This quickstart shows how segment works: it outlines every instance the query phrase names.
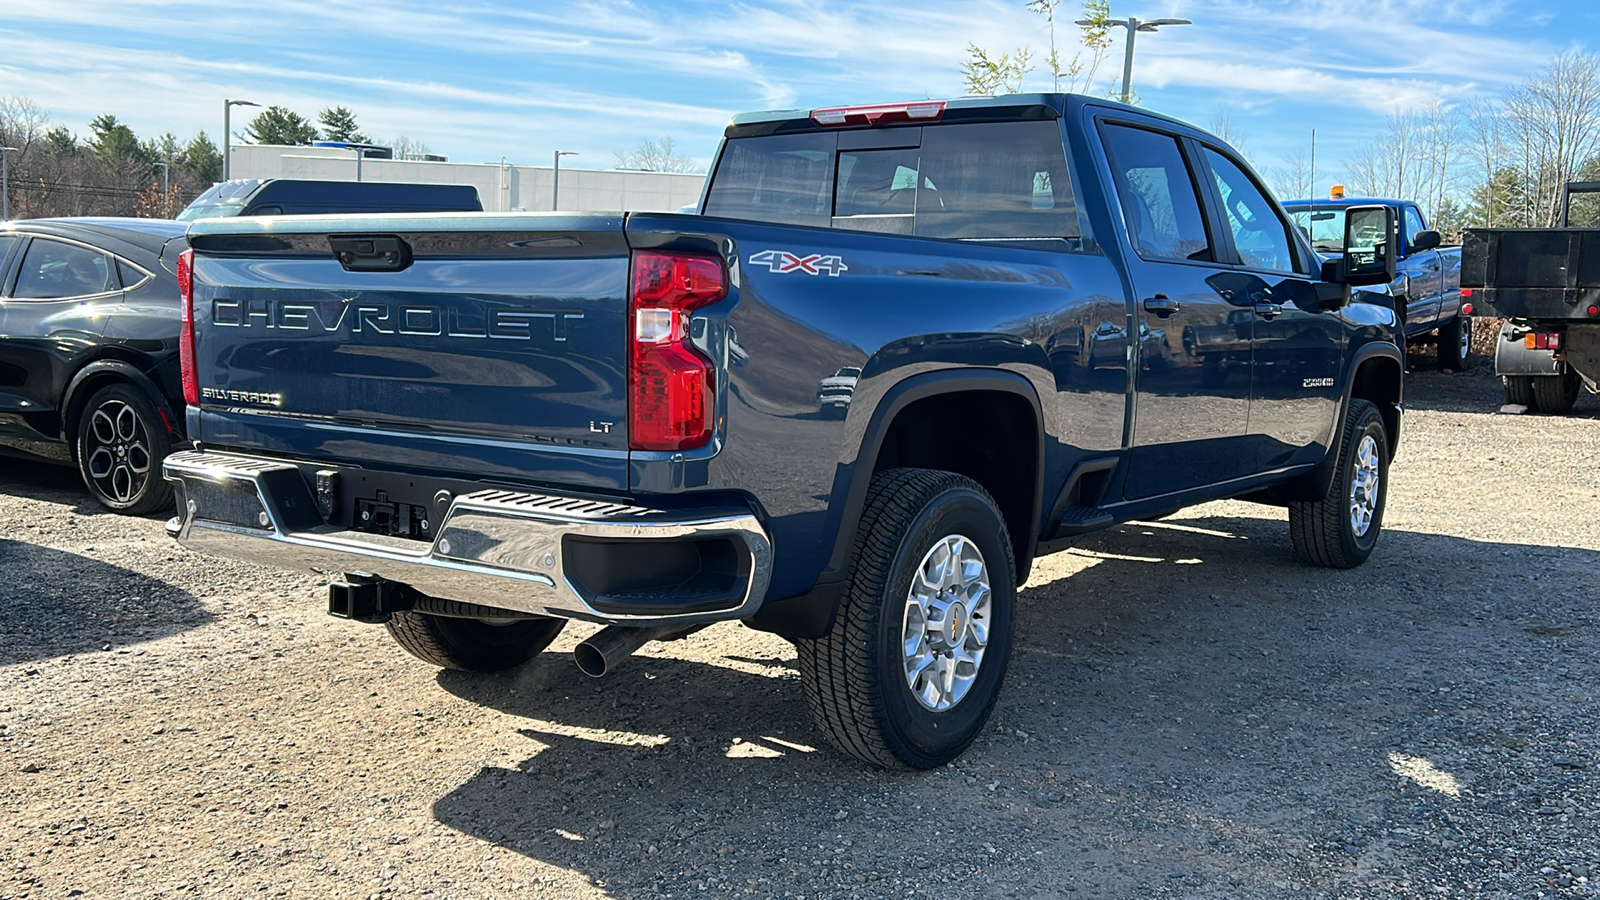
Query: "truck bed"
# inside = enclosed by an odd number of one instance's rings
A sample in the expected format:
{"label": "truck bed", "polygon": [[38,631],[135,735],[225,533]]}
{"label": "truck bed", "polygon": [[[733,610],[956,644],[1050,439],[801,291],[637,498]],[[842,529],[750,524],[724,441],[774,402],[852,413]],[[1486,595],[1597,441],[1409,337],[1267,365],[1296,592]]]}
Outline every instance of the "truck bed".
{"label": "truck bed", "polygon": [[1600,229],[1565,228],[1487,228],[1466,230],[1463,240],[1462,282],[1463,299],[1470,299],[1476,315],[1539,320],[1565,319],[1588,321],[1597,317],[1589,311],[1600,303]]}

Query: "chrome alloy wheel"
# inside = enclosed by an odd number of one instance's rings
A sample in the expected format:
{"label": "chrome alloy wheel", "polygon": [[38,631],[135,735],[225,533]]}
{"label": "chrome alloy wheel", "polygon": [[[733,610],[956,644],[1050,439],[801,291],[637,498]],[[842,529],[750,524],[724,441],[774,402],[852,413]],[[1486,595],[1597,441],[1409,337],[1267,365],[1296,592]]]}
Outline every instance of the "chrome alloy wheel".
{"label": "chrome alloy wheel", "polygon": [[152,464],[147,427],[140,419],[134,408],[121,400],[111,399],[97,407],[91,414],[87,445],[84,450],[87,454],[87,471],[103,495],[119,503],[130,503],[140,494],[150,476]]}
{"label": "chrome alloy wheel", "polygon": [[1351,483],[1350,506],[1350,520],[1354,536],[1363,538],[1371,527],[1376,513],[1381,484],[1381,472],[1377,441],[1371,434],[1364,434],[1360,440],[1355,459],[1355,469]]}
{"label": "chrome alloy wheel", "polygon": [[950,535],[938,540],[922,559],[908,593],[902,628],[903,668],[907,684],[921,706],[939,713],[953,707],[965,697],[977,676],[989,640],[991,616],[991,593],[987,567],[978,546],[961,535]]}
{"label": "chrome alloy wheel", "polygon": [[1457,352],[1457,360],[1464,362],[1469,358],[1472,335],[1472,330],[1470,326],[1470,320],[1463,319],[1458,329],[1459,337]]}

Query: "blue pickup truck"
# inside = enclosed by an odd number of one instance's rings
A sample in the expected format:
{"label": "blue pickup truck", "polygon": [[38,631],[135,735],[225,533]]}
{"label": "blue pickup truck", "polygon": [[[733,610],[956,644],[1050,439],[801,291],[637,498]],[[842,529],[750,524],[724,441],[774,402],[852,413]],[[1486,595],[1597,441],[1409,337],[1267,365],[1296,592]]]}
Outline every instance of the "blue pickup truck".
{"label": "blue pickup truck", "polygon": [[1400,230],[1396,277],[1390,287],[1395,308],[1401,313],[1407,340],[1413,343],[1437,342],[1437,367],[1447,371],[1462,371],[1469,363],[1472,319],[1461,312],[1461,247],[1443,245],[1441,233],[1431,228],[1419,205],[1409,200],[1344,198],[1342,194],[1328,200],[1295,200],[1284,202],[1284,209],[1309,238],[1315,250],[1325,254],[1337,254],[1344,239],[1345,209],[1381,205],[1393,209]]}
{"label": "blue pickup truck", "polygon": [[544,649],[570,618],[608,626],[577,648],[579,667],[598,675],[645,643],[731,619],[793,640],[816,726],[841,751],[883,767],[931,768],[955,757],[974,739],[993,707],[1012,651],[1015,600],[1034,560],[1093,530],[1228,496],[1288,506],[1290,544],[1311,565],[1354,568],[1372,553],[1383,518],[1387,469],[1401,429],[1402,357],[1390,308],[1351,301],[1352,291],[1393,278],[1392,209],[1350,209],[1351,252],[1324,264],[1238,155],[1215,137],[1151,112],[1068,94],[1013,96],[741,115],[727,129],[698,214],[457,214],[206,220],[191,225],[182,349],[190,446],[164,463],[179,505],[168,529],[189,548],[326,573],[332,614],[384,624],[405,650],[440,667],[509,669]]}

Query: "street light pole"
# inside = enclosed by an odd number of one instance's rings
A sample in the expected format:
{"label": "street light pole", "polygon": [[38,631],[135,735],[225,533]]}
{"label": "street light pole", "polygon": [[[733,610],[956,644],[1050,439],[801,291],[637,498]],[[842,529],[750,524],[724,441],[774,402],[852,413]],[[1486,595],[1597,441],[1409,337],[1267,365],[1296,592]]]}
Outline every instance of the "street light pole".
{"label": "street light pole", "polygon": [[1125,57],[1120,99],[1124,103],[1130,102],[1132,69],[1136,36],[1138,32],[1157,32],[1162,25],[1186,25],[1193,24],[1190,20],[1174,18],[1164,18],[1145,20],[1132,17],[1125,20],[1079,20],[1074,23],[1083,27],[1124,27],[1127,32],[1125,44]]}
{"label": "street light pole", "polygon": [[0,147],[0,222],[9,221],[9,154],[21,151],[13,147]]}
{"label": "street light pole", "polygon": [[168,162],[158,161],[153,164],[162,168],[162,206],[163,218],[170,218],[170,196],[169,185],[170,163]]}
{"label": "street light pole", "polygon": [[560,160],[563,156],[574,155],[580,155],[575,151],[556,150],[554,153],[553,163],[552,204],[552,211],[558,210],[560,165]]}
{"label": "street light pole", "polygon": [[224,114],[224,123],[222,149],[223,160],[222,181],[229,181],[231,171],[229,148],[231,133],[230,113],[233,106],[242,106],[259,107],[260,104],[245,100],[225,99]]}

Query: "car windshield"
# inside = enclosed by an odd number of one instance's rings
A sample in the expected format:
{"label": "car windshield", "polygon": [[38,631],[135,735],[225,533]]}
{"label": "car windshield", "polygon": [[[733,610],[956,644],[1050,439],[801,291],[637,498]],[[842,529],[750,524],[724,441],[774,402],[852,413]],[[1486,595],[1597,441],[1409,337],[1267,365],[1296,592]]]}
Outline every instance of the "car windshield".
{"label": "car windshield", "polygon": [[188,221],[201,218],[238,216],[243,209],[252,194],[261,183],[260,179],[237,179],[219,183],[201,194],[176,216],[178,221]]}
{"label": "car windshield", "polygon": [[1342,253],[1346,216],[1345,208],[1331,205],[1319,207],[1285,207],[1292,221],[1310,240],[1317,252]]}

